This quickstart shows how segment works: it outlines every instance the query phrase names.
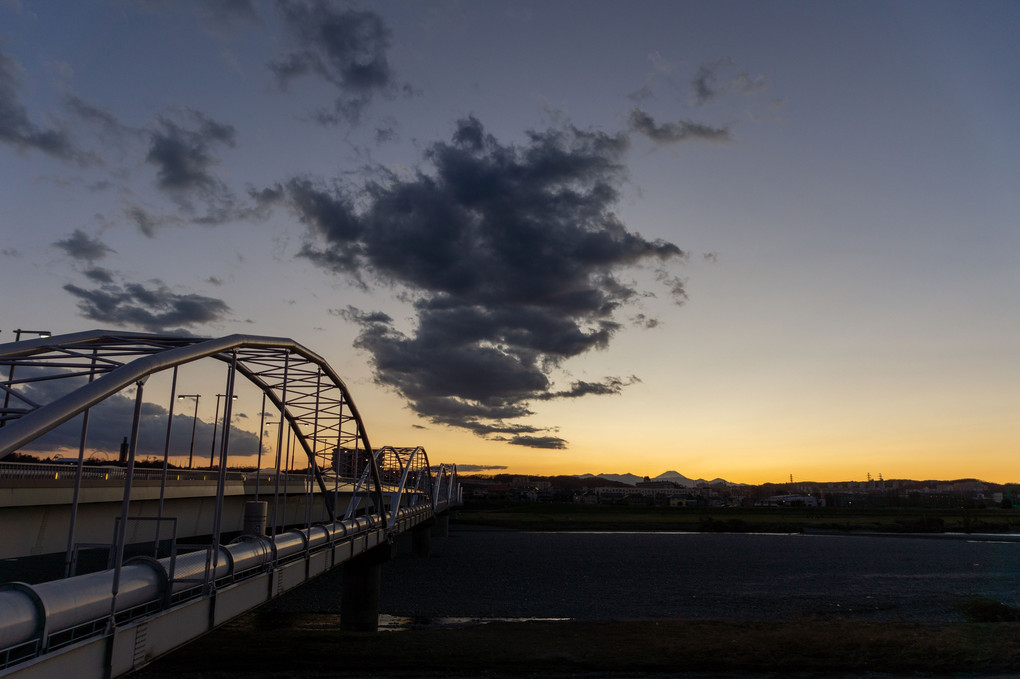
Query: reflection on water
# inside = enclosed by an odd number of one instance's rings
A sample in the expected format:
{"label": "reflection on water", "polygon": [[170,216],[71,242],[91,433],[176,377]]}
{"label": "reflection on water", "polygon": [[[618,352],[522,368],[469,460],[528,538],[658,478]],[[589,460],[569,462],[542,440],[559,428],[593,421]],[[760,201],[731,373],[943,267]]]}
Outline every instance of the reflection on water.
{"label": "reflection on water", "polygon": [[404,631],[414,629],[427,629],[448,628],[481,625],[496,622],[559,622],[572,620],[571,618],[507,617],[496,618],[468,617],[439,617],[417,616],[396,616],[384,614],[379,614],[379,631]]}

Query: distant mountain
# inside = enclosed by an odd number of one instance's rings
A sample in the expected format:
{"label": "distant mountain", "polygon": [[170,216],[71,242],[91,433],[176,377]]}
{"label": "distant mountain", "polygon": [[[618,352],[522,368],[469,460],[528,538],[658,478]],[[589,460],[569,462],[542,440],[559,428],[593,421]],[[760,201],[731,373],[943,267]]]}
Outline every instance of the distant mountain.
{"label": "distant mountain", "polygon": [[687,487],[694,487],[699,482],[703,482],[703,479],[693,480],[675,471],[670,470],[663,473],[653,479],[657,481],[671,481]]}
{"label": "distant mountain", "polygon": [[[708,481],[701,478],[697,479],[692,479],[683,475],[676,471],[670,470],[650,479],[654,481],[670,481],[685,487],[691,488],[700,483],[723,483],[730,486],[741,485],[729,482],[724,479],[718,478]],[[599,474],[588,474],[576,475],[579,479],[598,478],[606,480],[624,483],[630,485],[635,485],[646,478],[629,473],[623,474],[613,474],[601,473]]]}
{"label": "distant mountain", "polygon": [[630,485],[636,485],[637,482],[642,481],[644,477],[640,477],[629,473],[621,475],[600,473],[601,474],[588,474],[578,475],[578,478],[586,479],[589,478],[599,478],[611,481],[624,483]]}

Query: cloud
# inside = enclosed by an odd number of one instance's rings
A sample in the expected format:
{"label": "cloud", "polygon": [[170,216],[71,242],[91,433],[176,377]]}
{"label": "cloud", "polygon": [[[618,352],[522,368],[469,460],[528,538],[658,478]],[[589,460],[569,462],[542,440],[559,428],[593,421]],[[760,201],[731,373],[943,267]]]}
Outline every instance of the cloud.
{"label": "cloud", "polygon": [[189,193],[212,194],[223,190],[221,182],[211,175],[210,168],[217,162],[210,152],[214,145],[235,146],[235,129],[231,125],[219,123],[196,111],[190,111],[188,116],[192,125],[191,130],[163,116],[159,117],[157,129],[151,132],[150,148],[146,160],[157,167],[158,185],[161,189],[181,195]]}
{"label": "cloud", "polygon": [[386,54],[390,46],[391,32],[379,15],[371,11],[344,8],[325,0],[277,2],[278,12],[292,39],[299,47],[269,64],[282,88],[295,78],[307,75],[318,76],[331,84],[338,94],[332,110],[319,112],[315,118],[326,125],[347,121],[355,123],[375,95],[385,93],[394,89],[393,76]]}
{"label": "cloud", "polygon": [[29,119],[26,109],[21,103],[18,91],[19,80],[16,74],[20,68],[14,59],[5,55],[0,49],[0,142],[8,144],[19,150],[36,150],[59,159],[84,161],[84,157],[79,154],[64,131],[40,128]]}
{"label": "cloud", "polygon": [[151,237],[159,227],[169,224],[180,224],[186,221],[211,227],[233,221],[261,219],[266,216],[268,207],[274,202],[271,189],[248,192],[249,203],[245,204],[227,185],[212,173],[219,160],[213,153],[219,147],[233,148],[236,144],[236,130],[232,125],[216,121],[197,111],[188,110],[183,123],[165,116],[159,116],[156,126],[149,131],[149,148],[146,161],[157,168],[157,186],[175,202],[179,212],[187,216],[184,220],[177,214],[156,214],[137,205],[128,206],[126,214],[144,234]]}
{"label": "cloud", "polygon": [[734,72],[736,67],[732,59],[727,57],[713,62],[705,62],[700,64],[691,82],[692,93],[694,104],[700,106],[727,94],[749,94],[762,91],[769,86],[769,78],[763,74],[753,78],[746,71]]}
{"label": "cloud", "polygon": [[137,134],[137,131],[122,124],[116,116],[107,109],[88,102],[76,95],[67,95],[64,104],[68,112],[75,118],[83,122],[98,126],[106,137],[118,140],[128,134]]}
{"label": "cloud", "polygon": [[[463,464],[457,462],[456,466],[458,473],[466,473],[487,471],[494,470],[504,470],[509,467],[502,465]],[[452,462],[446,466],[453,467]],[[438,465],[433,465],[434,467],[438,467]]]}
{"label": "cloud", "polygon": [[625,268],[682,259],[683,252],[671,242],[646,239],[628,230],[613,212],[625,174],[621,158],[628,145],[627,137],[566,126],[529,133],[524,145],[503,145],[487,132],[475,117],[459,120],[450,142],[433,144],[424,156],[432,171],[403,176],[383,175],[360,188],[293,179],[282,188],[288,206],[307,227],[309,237],[300,254],[323,268],[360,283],[379,282],[408,290],[416,312],[416,327],[404,332],[388,315],[349,308],[337,312],[362,327],[356,345],[371,354],[377,381],[400,392],[418,413],[431,420],[520,445],[547,448],[565,447],[562,438],[535,436],[541,429],[508,421],[531,414],[529,401],[617,392],[626,383],[614,377],[599,383],[576,383],[568,390],[555,390],[551,376],[564,360],[607,346],[620,326],[614,313],[642,293],[616,277]]}
{"label": "cloud", "polygon": [[551,436],[517,436],[506,440],[508,444],[533,448],[561,450],[567,448],[567,442],[562,438]]}
{"label": "cloud", "polygon": [[575,381],[568,390],[552,391],[533,397],[537,400],[549,400],[559,398],[576,398],[591,395],[613,395],[621,393],[624,387],[640,382],[641,380],[635,376],[631,376],[627,381],[617,377],[609,377],[600,382]]}
{"label": "cloud", "polygon": [[90,276],[92,280],[102,283],[98,288],[87,289],[71,284],[64,285],[63,289],[78,298],[78,307],[84,317],[96,321],[123,327],[140,327],[151,332],[185,332],[181,329],[222,320],[230,311],[229,306],[222,300],[189,293],[175,293],[159,280],[152,281],[152,287],[136,283],[113,283],[111,274],[102,270],[109,280],[103,282],[102,277]]}
{"label": "cloud", "polygon": [[111,271],[101,267],[93,267],[84,271],[83,274],[89,279],[97,283],[104,284],[109,284],[115,281],[114,275]]}
{"label": "cloud", "polygon": [[65,239],[56,241],[53,245],[63,250],[69,256],[75,259],[91,262],[101,259],[113,250],[99,239],[91,237],[80,229],[75,229],[71,236]]}
{"label": "cloud", "polygon": [[658,143],[671,144],[694,139],[716,142],[726,142],[731,141],[731,134],[728,127],[717,128],[702,124],[684,120],[668,123],[658,124],[651,115],[642,109],[636,107],[631,110],[629,118],[629,125],[632,130],[641,134]]}
{"label": "cloud", "polygon": [[[107,459],[116,459],[123,438],[130,435],[134,408],[134,397],[120,393],[111,396],[91,409],[87,439],[87,449],[106,454]],[[168,408],[143,400],[140,416],[139,436],[136,456],[139,458],[154,456],[161,460],[166,442]],[[80,444],[81,418],[75,418],[37,439],[27,446],[26,450],[44,453],[76,454]],[[189,409],[178,406],[174,415],[170,451],[170,455],[178,458],[172,462],[180,465],[191,449],[192,415]],[[24,394],[36,402],[48,403],[83,383],[75,377],[34,382],[23,386]],[[213,424],[199,418],[195,421],[194,466],[208,465],[213,441]],[[258,453],[258,435],[238,429],[235,424],[230,433],[230,452],[235,455],[248,455]],[[220,420],[217,430],[217,441],[221,440],[223,424]]]}

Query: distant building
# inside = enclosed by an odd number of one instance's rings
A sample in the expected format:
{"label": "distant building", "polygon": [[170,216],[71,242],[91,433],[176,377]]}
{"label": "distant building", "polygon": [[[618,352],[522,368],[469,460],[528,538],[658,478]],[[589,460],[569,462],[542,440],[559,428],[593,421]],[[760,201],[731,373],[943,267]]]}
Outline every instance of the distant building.
{"label": "distant building", "polygon": [[773,496],[756,502],[755,507],[825,507],[825,500],[806,494],[787,494]]}

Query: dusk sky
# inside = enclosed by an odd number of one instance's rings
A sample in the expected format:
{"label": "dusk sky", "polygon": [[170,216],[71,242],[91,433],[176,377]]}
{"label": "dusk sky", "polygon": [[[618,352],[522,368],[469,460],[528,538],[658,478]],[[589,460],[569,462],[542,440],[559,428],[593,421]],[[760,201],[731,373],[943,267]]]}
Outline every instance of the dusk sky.
{"label": "dusk sky", "polygon": [[[1000,483],[1020,480],[1020,2],[597,2],[440,2],[80,1],[0,0],[0,342],[13,341],[16,327],[63,333],[101,328],[211,336],[239,333],[293,338],[325,357],[350,387],[374,445],[424,445],[433,462],[457,462],[463,469],[545,474],[678,472],[745,483],[884,478],[979,478]],[[178,390],[213,394],[223,386],[216,382],[183,384]],[[236,408],[251,421],[260,404],[241,398]],[[213,398],[203,398],[200,418],[212,422]]]}

